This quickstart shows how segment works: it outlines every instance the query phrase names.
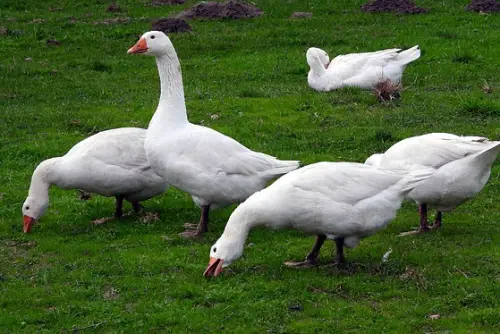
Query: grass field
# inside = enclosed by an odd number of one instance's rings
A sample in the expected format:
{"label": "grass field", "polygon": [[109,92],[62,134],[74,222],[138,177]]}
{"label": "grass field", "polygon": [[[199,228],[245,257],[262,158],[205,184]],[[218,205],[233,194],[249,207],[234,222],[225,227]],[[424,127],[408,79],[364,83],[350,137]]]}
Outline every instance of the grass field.
{"label": "grass field", "polygon": [[[418,226],[417,206],[406,202],[397,219],[384,231],[361,242],[360,247],[347,252],[347,267],[294,270],[282,265],[285,260],[304,258],[315,238],[293,231],[253,230],[244,256],[219,278],[206,281],[202,275],[208,261],[210,245],[219,237],[233,208],[213,212],[211,231],[201,240],[182,240],[183,222],[197,220],[199,212],[187,194],[174,190],[144,203],[148,211],[160,213],[160,220],[144,224],[136,216],[95,227],[90,220],[112,214],[115,200],[96,196],[89,201],[79,201],[75,192],[51,189],[51,207],[29,235],[22,234],[21,209],[35,165],[47,158],[63,154],[77,142],[98,131],[123,126],[147,127],[159,98],[158,73],[152,57],[129,56],[125,53],[150,26],[151,20],[192,5],[151,7],[148,1],[117,1],[123,12],[106,13],[107,1],[29,0],[1,0],[0,7],[1,26],[0,51],[0,333],[65,332],[167,332],[294,333],[317,332],[482,333],[500,332],[500,164],[495,163],[489,183],[476,199],[445,215],[442,228],[423,236],[399,238],[398,233]],[[255,4],[266,13],[263,17],[245,21],[192,21],[193,33],[170,35],[181,61],[190,120],[217,129],[253,149],[287,159],[300,159],[306,164],[321,161],[359,161],[405,137],[430,132],[483,135],[500,140],[500,16],[465,12],[466,0],[417,1],[418,5],[432,9],[429,15],[364,14],[358,10],[365,0],[254,0]],[[406,48],[417,44],[423,49],[421,58],[406,68],[402,100],[392,104],[379,104],[371,93],[353,89],[317,94],[307,86],[305,52],[309,46],[320,46],[332,55],[397,47]],[[294,11],[313,11],[313,19],[288,20]],[[333,246],[330,242],[323,250],[321,260],[330,261]],[[128,23],[98,24],[115,17],[129,18]],[[387,263],[381,263],[381,256],[391,247],[393,251]],[[485,82],[494,89],[490,95],[482,91]],[[46,45],[47,39],[57,39],[61,46]]]}

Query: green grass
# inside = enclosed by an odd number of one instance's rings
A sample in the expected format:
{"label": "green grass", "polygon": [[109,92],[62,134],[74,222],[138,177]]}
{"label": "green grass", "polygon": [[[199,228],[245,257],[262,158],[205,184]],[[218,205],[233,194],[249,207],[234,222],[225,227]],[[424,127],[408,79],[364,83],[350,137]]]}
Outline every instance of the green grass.
{"label": "green grass", "polygon": [[[185,241],[177,236],[184,222],[196,220],[199,213],[187,194],[174,190],[144,203],[149,211],[159,212],[161,220],[144,225],[134,217],[95,228],[89,221],[112,214],[113,199],[96,197],[87,202],[78,201],[75,192],[51,189],[51,207],[29,236],[22,233],[21,209],[34,167],[43,159],[64,154],[73,145],[94,132],[122,126],[147,126],[160,95],[157,71],[152,57],[128,56],[126,52],[149,27],[152,20],[191,5],[155,8],[147,5],[150,1],[117,1],[123,11],[117,14],[105,12],[108,1],[4,0],[0,3],[0,24],[9,30],[0,40],[0,333],[76,331],[87,332],[174,332],[289,333],[320,332],[491,333],[500,331],[500,203],[500,165],[495,164],[489,183],[478,197],[445,216],[443,229],[418,237],[397,238],[398,233],[417,226],[416,206],[407,202],[394,222],[384,231],[363,241],[358,248],[347,252],[348,267],[337,269],[292,270],[283,266],[283,261],[305,257],[314,239],[295,231],[252,230],[244,256],[218,279],[208,281],[201,276],[207,264],[210,245],[219,237],[233,207],[214,212],[211,232],[201,241]],[[300,159],[306,164],[318,161],[360,161],[410,135],[434,132],[483,135],[500,140],[500,49],[498,43],[500,16],[464,12],[467,1],[417,1],[418,5],[432,9],[429,15],[363,14],[359,10],[362,0],[297,1],[253,0],[267,14],[261,18],[244,21],[192,21],[193,33],[171,35],[181,61],[190,120],[215,128],[250,147],[286,159]],[[320,94],[307,87],[305,50],[315,45],[336,54],[418,45],[423,49],[422,58],[408,66],[404,78],[406,89],[396,104],[379,104],[371,93],[350,89]],[[314,17],[308,20],[287,20],[293,11],[313,11]],[[110,25],[93,24],[114,17],[130,17],[130,22]],[[323,249],[322,261],[331,260],[332,244]],[[380,259],[390,246],[394,250],[387,263],[381,264]],[[485,80],[494,90],[488,96],[481,90]],[[46,39],[57,39],[61,46],[46,46]],[[430,314],[441,314],[440,320],[430,320]],[[221,116],[217,121],[209,118],[215,112]]]}

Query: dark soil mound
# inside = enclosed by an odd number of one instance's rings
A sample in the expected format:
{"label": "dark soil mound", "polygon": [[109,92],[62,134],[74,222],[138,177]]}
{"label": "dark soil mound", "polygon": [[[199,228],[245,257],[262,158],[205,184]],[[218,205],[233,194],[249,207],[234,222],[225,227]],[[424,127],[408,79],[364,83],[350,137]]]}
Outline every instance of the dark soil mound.
{"label": "dark soil mound", "polygon": [[152,3],[153,6],[173,5],[184,4],[185,0],[153,0]]}
{"label": "dark soil mound", "polygon": [[468,10],[478,12],[500,12],[500,3],[495,0],[474,0],[465,8]]}
{"label": "dark soil mound", "polygon": [[181,19],[173,18],[163,18],[165,19],[160,19],[154,22],[152,26],[152,30],[157,31],[161,31],[165,33],[178,32],[187,32],[192,31],[192,30],[189,24],[185,21]]}
{"label": "dark soil mound", "polygon": [[49,39],[46,41],[46,45],[49,46],[60,46],[61,44],[58,40],[54,39]]}
{"label": "dark soil mound", "polygon": [[176,17],[183,19],[221,19],[225,18],[234,19],[244,19],[256,17],[262,15],[263,13],[260,9],[255,6],[231,0],[223,3],[215,2],[204,2],[196,4],[187,10],[178,14]]}
{"label": "dark soil mound", "polygon": [[384,12],[394,12],[404,14],[410,14],[427,13],[428,9],[417,7],[412,1],[408,0],[372,0],[367,3],[360,8],[366,12],[377,12],[375,13]]}
{"label": "dark soil mound", "polygon": [[116,3],[112,3],[107,7],[106,11],[111,12],[120,12],[121,10],[121,9]]}

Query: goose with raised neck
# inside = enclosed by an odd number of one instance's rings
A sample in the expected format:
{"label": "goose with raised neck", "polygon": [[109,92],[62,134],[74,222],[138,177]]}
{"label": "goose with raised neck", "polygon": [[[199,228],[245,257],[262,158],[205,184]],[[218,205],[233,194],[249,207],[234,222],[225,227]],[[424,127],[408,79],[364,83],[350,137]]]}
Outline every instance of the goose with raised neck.
{"label": "goose with raised neck", "polygon": [[320,249],[327,238],[335,240],[337,248],[335,263],[344,262],[344,246],[354,248],[362,238],[368,237],[385,228],[395,217],[405,195],[432,175],[433,169],[423,169],[411,172],[404,176],[382,168],[356,163],[340,163],[323,162],[312,164],[287,174],[262,191],[256,193],[235,209],[230,217],[222,235],[211,248],[209,263],[204,276],[217,276],[223,268],[229,265],[242,255],[245,241],[249,232],[253,227],[261,225],[274,229],[292,228],[317,236],[315,245],[304,261],[285,263],[293,267],[300,267],[316,265]]}
{"label": "goose with raised neck", "polygon": [[[382,167],[403,173],[425,167],[432,168],[435,172],[432,177],[417,187],[407,195],[408,199],[415,201],[419,207],[420,221],[418,230],[402,233],[402,235],[420,234],[442,226],[442,213],[452,211],[460,205],[478,194],[485,186],[490,176],[492,165],[500,151],[500,142],[489,141],[487,137],[475,136],[459,136],[447,133],[431,133],[407,138],[393,145],[383,154],[374,154],[366,160],[365,164]],[[429,227],[427,218],[428,208],[435,208],[437,211],[434,223]]]}
{"label": "goose with raised neck", "polygon": [[420,52],[418,45],[403,51],[400,49],[389,49],[380,51],[363,53],[356,53],[344,55],[339,55],[330,61],[328,53],[321,49],[313,47],[308,49],[306,53],[306,58],[310,68],[308,75],[308,83],[310,87],[318,91],[329,91],[348,86],[357,87],[364,89],[373,89],[376,84],[388,80],[395,84],[401,83],[403,73],[407,65],[420,57]]}
{"label": "goose with raised neck", "polygon": [[[116,198],[115,218],[120,218],[122,214],[123,199],[131,202],[135,211],[140,211],[142,207],[139,202],[143,201],[160,194],[168,188],[168,183],[154,172],[149,165],[144,151],[145,129],[135,128],[120,128],[101,132],[85,139],[74,146],[63,156],[44,160],[37,167],[32,176],[28,196],[22,206],[24,229],[24,233],[29,233],[36,221],[42,217],[49,205],[49,190],[52,185],[65,189],[79,189],[88,193],[94,193],[104,196]],[[95,220],[95,223],[102,223],[110,219]]]}
{"label": "goose with raised neck", "polygon": [[254,193],[264,188],[269,181],[298,168],[299,161],[282,161],[266,154],[252,151],[235,140],[212,129],[190,123],[187,119],[181,71],[179,61],[173,45],[167,35],[158,31],[151,31],[142,35],[138,42],[128,50],[128,54],[143,54],[156,57],[161,85],[160,102],[149,126],[145,146],[146,153],[153,169],[161,176],[169,180],[170,184],[190,194],[195,202],[202,209],[199,224],[185,224],[187,230],[180,235],[186,237],[193,237],[201,235],[208,230],[209,210],[220,207],[242,202]]}

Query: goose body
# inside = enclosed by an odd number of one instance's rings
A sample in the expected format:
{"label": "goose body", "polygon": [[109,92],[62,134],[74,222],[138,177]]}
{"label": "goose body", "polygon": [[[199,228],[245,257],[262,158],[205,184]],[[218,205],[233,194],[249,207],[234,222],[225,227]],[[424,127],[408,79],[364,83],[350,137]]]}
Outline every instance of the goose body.
{"label": "goose body", "polygon": [[431,175],[433,171],[428,169],[415,171],[405,176],[380,168],[357,163],[336,163],[322,162],[309,165],[285,175],[267,188],[257,192],[236,208],[230,217],[223,234],[213,246],[210,255],[211,259],[205,275],[217,275],[221,270],[242,255],[243,246],[251,228],[261,225],[274,229],[292,228],[317,236],[316,245],[306,259],[306,263],[314,264],[322,244],[327,237],[337,241],[337,260],[343,261],[343,246],[355,247],[363,237],[367,237],[386,227],[388,223],[394,219],[405,195]]}
{"label": "goose body", "polygon": [[306,56],[310,69],[308,76],[308,83],[310,87],[318,91],[329,91],[348,86],[358,87],[364,89],[373,89],[374,85],[388,79],[396,84],[401,82],[403,73],[408,63],[412,62],[420,57],[420,52],[418,45],[403,51],[399,49],[390,49],[374,52],[340,55],[329,61],[329,57],[326,52],[318,48],[312,48],[308,49]]}
{"label": "goose body", "polygon": [[104,196],[117,198],[117,216],[121,215],[121,203],[124,199],[132,203],[135,210],[140,208],[139,202],[146,200],[162,193],[168,188],[168,183],[158,175],[154,171],[149,164],[144,149],[144,142],[147,130],[138,128],[119,128],[100,132],[74,145],[64,156],[48,159],[39,164],[33,174],[28,196],[23,205],[23,210],[25,225],[25,232],[29,232],[34,222],[42,216],[48,206],[49,200],[48,192],[51,185],[57,186],[63,189],[80,189],[89,193],[94,193]]}
{"label": "goose body", "polygon": [[420,206],[421,220],[420,232],[427,231],[427,208],[432,207],[438,211],[435,227],[440,227],[442,216],[441,212],[450,212],[461,204],[477,195],[486,184],[490,176],[492,165],[500,151],[500,142],[493,142],[484,137],[472,136],[458,136],[446,133],[431,133],[425,135],[407,138],[395,144],[384,153],[371,156],[365,163],[390,169],[397,172],[406,172],[422,168],[432,168],[435,172],[429,179],[408,193],[407,198],[415,201]]}
{"label": "goose body", "polygon": [[180,64],[174,48],[168,37],[162,32],[153,31],[144,34],[136,45],[130,49],[128,53],[142,53],[155,56],[161,83],[161,95],[157,109],[149,125],[145,143],[146,154],[154,170],[176,187],[192,195],[194,200],[202,209],[201,219],[195,231],[187,231],[183,235],[187,237],[203,234],[207,229],[209,209],[242,202],[255,192],[264,188],[269,181],[299,167],[299,161],[282,161],[266,154],[252,151],[235,140],[209,128],[189,123],[187,117]]}

